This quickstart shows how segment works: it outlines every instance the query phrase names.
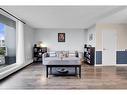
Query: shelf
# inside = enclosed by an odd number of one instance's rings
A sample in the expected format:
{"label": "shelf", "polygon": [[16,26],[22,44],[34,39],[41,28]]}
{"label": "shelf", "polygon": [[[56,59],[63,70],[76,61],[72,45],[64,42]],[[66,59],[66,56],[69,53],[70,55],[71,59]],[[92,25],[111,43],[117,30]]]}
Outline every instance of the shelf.
{"label": "shelf", "polygon": [[33,50],[33,56],[34,62],[38,61],[42,61],[42,57],[43,53],[47,52],[47,47],[34,47]]}
{"label": "shelf", "polygon": [[91,65],[95,64],[94,63],[95,53],[95,48],[93,47],[87,47],[86,51],[87,49],[87,51],[84,52],[84,57],[87,63]]}
{"label": "shelf", "polygon": [[85,56],[86,59],[91,59],[89,57]]}

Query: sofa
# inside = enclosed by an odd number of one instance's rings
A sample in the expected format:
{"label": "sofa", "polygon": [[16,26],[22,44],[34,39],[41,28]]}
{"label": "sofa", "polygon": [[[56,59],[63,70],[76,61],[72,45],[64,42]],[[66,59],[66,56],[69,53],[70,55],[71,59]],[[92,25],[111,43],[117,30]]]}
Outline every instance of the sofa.
{"label": "sofa", "polygon": [[81,62],[83,59],[83,53],[81,52],[76,51],[72,52],[66,51],[57,51],[53,52],[48,52],[43,54],[42,57],[42,64],[44,65],[48,65],[49,62],[53,60],[70,60],[68,61],[72,60],[75,60]]}

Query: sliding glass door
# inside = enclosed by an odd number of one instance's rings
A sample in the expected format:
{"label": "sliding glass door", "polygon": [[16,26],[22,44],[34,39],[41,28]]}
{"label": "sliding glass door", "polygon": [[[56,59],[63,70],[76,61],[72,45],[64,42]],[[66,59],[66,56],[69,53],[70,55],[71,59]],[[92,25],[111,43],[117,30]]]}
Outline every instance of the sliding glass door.
{"label": "sliding glass door", "polygon": [[1,14],[0,15],[0,69],[1,69],[9,65],[16,63],[16,22],[9,18]]}

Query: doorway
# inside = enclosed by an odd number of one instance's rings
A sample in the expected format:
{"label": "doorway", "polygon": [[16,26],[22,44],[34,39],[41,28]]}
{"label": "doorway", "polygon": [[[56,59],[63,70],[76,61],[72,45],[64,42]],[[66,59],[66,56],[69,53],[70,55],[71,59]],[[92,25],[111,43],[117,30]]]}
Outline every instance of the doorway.
{"label": "doorway", "polygon": [[117,36],[116,31],[112,30],[106,30],[102,32],[102,65],[107,66],[111,66],[116,65],[116,48]]}

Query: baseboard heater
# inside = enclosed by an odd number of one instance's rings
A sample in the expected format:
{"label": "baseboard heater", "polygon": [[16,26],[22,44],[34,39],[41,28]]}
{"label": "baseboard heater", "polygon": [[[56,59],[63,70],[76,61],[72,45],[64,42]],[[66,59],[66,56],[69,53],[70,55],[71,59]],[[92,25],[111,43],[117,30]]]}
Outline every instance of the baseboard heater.
{"label": "baseboard heater", "polygon": [[33,62],[33,60],[28,61],[27,63],[19,65],[17,64],[13,64],[4,68],[0,70],[0,80],[1,80],[6,77],[12,74],[21,69],[25,67]]}

